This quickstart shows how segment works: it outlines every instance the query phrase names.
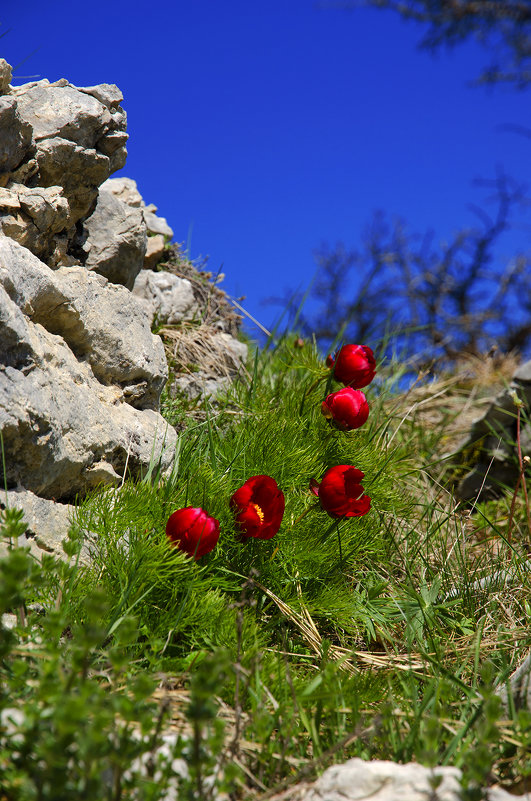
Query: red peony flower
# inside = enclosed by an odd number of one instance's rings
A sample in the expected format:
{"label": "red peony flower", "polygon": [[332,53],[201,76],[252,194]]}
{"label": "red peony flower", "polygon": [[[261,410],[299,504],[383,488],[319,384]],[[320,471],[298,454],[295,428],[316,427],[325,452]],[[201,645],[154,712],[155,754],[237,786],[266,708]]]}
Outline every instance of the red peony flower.
{"label": "red peony flower", "polygon": [[356,389],[360,389],[368,385],[373,379],[376,372],[375,368],[376,364],[372,349],[367,346],[363,346],[352,344],[347,344],[341,348],[335,359],[331,356],[328,356],[326,362],[328,366],[333,368],[334,378],[345,385]]}
{"label": "red peony flower", "polygon": [[187,507],[175,511],[169,518],[166,525],[166,535],[175,546],[197,560],[214,549],[218,541],[220,533],[218,520],[210,516],[201,508]]}
{"label": "red peony flower", "polygon": [[366,422],[369,414],[369,406],[363,392],[347,387],[342,388],[342,389],[328,395],[323,402],[321,409],[324,416],[334,425],[341,430],[347,431],[359,428]]}
{"label": "red peony flower", "polygon": [[319,485],[314,479],[310,484],[312,492],[318,496],[322,507],[330,516],[338,518],[343,517],[355,517],[362,516],[369,512],[371,504],[370,496],[365,495],[363,487],[360,483],[364,476],[362,471],[350,465],[339,465],[329,468],[325,473]]}
{"label": "red peony flower", "polygon": [[284,512],[285,504],[284,496],[274,479],[266,475],[257,475],[249,478],[232,496],[230,502],[231,507],[236,513],[236,520],[239,525],[242,539],[255,538],[269,540],[278,532]]}

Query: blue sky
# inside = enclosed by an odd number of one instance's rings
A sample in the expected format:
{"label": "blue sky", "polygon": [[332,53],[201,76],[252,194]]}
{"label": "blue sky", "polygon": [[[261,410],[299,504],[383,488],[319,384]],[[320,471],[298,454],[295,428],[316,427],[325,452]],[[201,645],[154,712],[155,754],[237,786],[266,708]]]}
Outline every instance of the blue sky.
{"label": "blue sky", "polygon": [[[415,231],[432,227],[440,240],[474,219],[466,204],[481,201],[486,191],[472,187],[473,179],[493,177],[498,166],[520,181],[529,181],[531,140],[502,130],[504,123],[531,127],[530,94],[503,87],[491,91],[468,86],[487,59],[474,43],[434,57],[415,48],[423,30],[391,14],[371,9],[344,11],[309,0],[269,0],[265,2],[197,0],[152,3],[93,0],[90,5],[63,0],[47,3],[24,0],[4,0],[0,11],[1,53],[21,76],[34,75],[52,80],[65,77],[75,84],[117,83],[123,93],[130,137],[128,163],[121,173],[136,180],[146,203],[155,203],[174,229],[176,241],[190,241],[192,258],[209,255],[209,269],[226,273],[224,288],[233,296],[246,295],[245,307],[269,327],[279,309],[262,303],[264,299],[307,284],[315,271],[313,251],[325,242],[355,246],[375,208],[406,219]],[[531,231],[523,217],[498,252],[501,263],[518,247],[531,249]]]}

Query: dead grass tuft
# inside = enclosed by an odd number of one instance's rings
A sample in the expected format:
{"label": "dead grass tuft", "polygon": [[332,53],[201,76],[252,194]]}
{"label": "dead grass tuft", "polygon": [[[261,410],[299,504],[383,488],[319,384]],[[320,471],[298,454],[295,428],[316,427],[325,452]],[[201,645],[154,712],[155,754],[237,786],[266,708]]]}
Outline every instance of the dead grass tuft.
{"label": "dead grass tuft", "polygon": [[234,377],[243,367],[237,354],[230,346],[220,330],[212,325],[203,322],[198,325],[193,323],[183,324],[176,326],[165,326],[159,332],[164,344],[167,359],[172,372],[190,374],[200,371],[214,377]]}

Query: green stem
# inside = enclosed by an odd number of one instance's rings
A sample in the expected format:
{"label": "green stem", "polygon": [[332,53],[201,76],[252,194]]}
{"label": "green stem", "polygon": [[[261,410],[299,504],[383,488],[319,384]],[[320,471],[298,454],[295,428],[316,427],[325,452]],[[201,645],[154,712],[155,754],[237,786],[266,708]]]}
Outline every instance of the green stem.
{"label": "green stem", "polygon": [[328,378],[328,373],[320,376],[313,382],[309,388],[304,394],[302,398],[299,410],[299,414],[302,415],[306,398],[309,396],[309,395],[320,383]]}
{"label": "green stem", "polygon": [[339,521],[336,522],[336,527],[338,538],[339,549],[340,561],[340,567],[342,571],[343,569],[343,560],[342,549],[340,531],[339,525]]}
{"label": "green stem", "polygon": [[293,529],[310,511],[320,508],[320,505],[321,504],[317,503],[313,505],[308,507],[292,524],[291,528]]}

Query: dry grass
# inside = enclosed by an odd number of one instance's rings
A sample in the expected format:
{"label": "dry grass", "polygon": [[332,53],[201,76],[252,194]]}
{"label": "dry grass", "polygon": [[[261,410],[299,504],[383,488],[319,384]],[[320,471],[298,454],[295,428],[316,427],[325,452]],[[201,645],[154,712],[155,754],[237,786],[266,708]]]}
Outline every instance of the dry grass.
{"label": "dry grass", "polygon": [[176,244],[169,247],[167,258],[159,267],[187,280],[191,283],[195,299],[202,315],[202,321],[206,326],[215,325],[233,336],[237,335],[241,321],[241,317],[234,309],[226,294],[218,285],[224,278],[223,274],[214,275],[209,271],[203,270],[188,259],[183,251],[182,245]]}
{"label": "dry grass", "polygon": [[464,356],[451,375],[444,375],[424,383],[418,382],[410,391],[405,393],[392,403],[388,410],[391,417],[399,424],[404,421],[422,431],[425,439],[432,434],[436,435],[437,445],[433,455],[440,458],[458,448],[469,430],[472,423],[485,413],[493,399],[510,381],[519,361],[516,355],[511,353],[507,355],[493,354],[480,358],[476,356]]}
{"label": "dry grass", "polygon": [[219,329],[207,323],[194,324],[190,323],[177,326],[165,326],[158,332],[163,341],[168,362],[173,373],[179,373],[192,374],[200,369],[202,373],[218,378],[233,377],[241,371],[245,369],[236,353],[228,348],[226,339],[220,333]]}

